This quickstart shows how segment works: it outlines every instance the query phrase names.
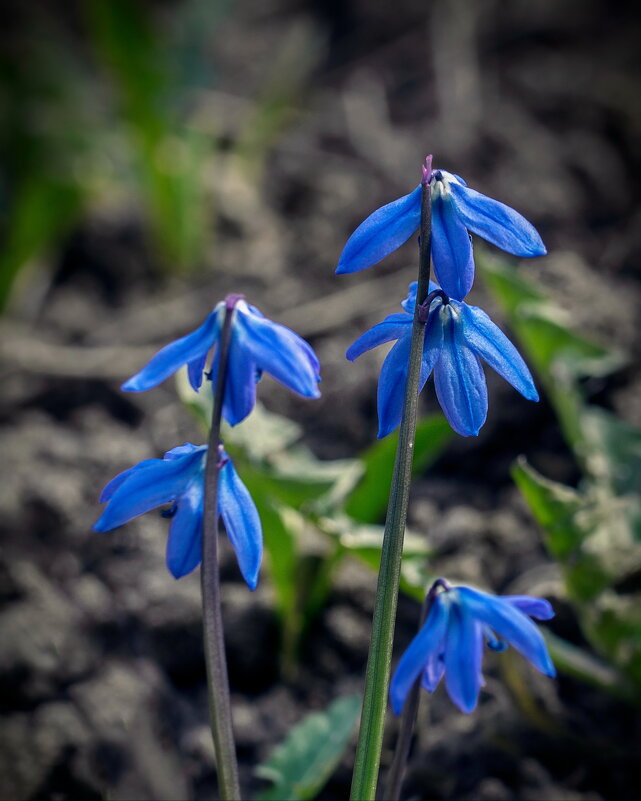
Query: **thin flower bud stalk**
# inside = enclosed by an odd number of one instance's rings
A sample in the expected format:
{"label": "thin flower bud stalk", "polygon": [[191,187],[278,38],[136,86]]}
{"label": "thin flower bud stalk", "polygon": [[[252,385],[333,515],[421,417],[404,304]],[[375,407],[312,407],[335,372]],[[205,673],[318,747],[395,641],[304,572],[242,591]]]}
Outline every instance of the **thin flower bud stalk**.
{"label": "thin flower bud stalk", "polygon": [[[387,779],[387,785],[384,798],[390,801],[399,801],[405,773],[416,719],[420,700],[420,677],[416,678],[403,709],[393,760]],[[419,624],[419,631],[425,623],[435,596],[436,583],[427,594],[422,606]]]}
{"label": "thin flower bud stalk", "polygon": [[201,590],[203,609],[203,630],[210,718],[215,749],[218,780],[220,795],[223,801],[236,801],[241,798],[234,738],[222,616],[218,550],[218,527],[217,502],[218,474],[222,465],[221,453],[219,449],[221,421],[225,384],[227,374],[233,310],[241,296],[229,295],[225,303],[225,312],[220,340],[219,367],[217,373],[207,459],[205,469],[205,485],[201,575]]}
{"label": "thin flower bud stalk", "polygon": [[351,792],[351,801],[372,801],[375,797],[380,761],[387,697],[406,519],[409,499],[418,399],[418,392],[425,327],[418,309],[428,295],[430,272],[431,230],[431,185],[429,179],[432,157],[428,157],[423,168],[423,180],[420,187],[421,199],[420,245],[417,299],[414,315],[402,416],[381,553],[381,558],[366,675],[363,706]]}

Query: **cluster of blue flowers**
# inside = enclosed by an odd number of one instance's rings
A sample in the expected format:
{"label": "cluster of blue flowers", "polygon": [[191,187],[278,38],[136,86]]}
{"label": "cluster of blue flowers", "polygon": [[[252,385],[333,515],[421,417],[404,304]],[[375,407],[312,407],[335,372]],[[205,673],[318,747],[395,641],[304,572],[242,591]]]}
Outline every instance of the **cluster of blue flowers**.
{"label": "cluster of blue flowers", "polygon": [[[155,355],[143,369],[123,384],[122,390],[139,392],[153,388],[186,365],[191,386],[198,392],[205,376],[214,387],[219,367],[220,343],[224,319],[228,311],[232,313],[227,368],[222,410],[223,417],[233,426],[245,419],[255,406],[256,385],[265,371],[293,391],[305,397],[318,398],[319,362],[310,345],[288,328],[269,320],[255,307],[248,304],[241,295],[230,295],[217,305],[201,326],[190,334],[169,344]],[[104,489],[100,500],[107,503],[106,509],[93,528],[99,532],[108,531],[158,506],[170,504],[163,516],[172,517],[166,555],[168,569],[176,579],[193,571],[201,562],[205,467],[208,448],[187,443],[168,451],[162,459],[145,460],[115,477]],[[218,512],[236,554],[240,570],[250,589],[256,588],[262,555],[262,532],[260,520],[253,500],[221,445],[217,456],[219,465],[217,498]],[[211,360],[211,369],[206,373],[207,360]]]}
{"label": "cluster of blue flowers", "polygon": [[[481,360],[493,368],[528,400],[539,400],[530,371],[512,343],[481,309],[464,302],[474,282],[475,269],[470,231],[516,257],[543,256],[547,251],[535,228],[513,209],[468,187],[462,178],[442,170],[433,170],[428,156],[422,183],[412,192],[376,210],[355,230],[344,247],[336,272],[341,275],[367,269],[394,251],[418,231],[421,223],[423,184],[429,184],[431,195],[431,261],[437,282],[430,282],[427,298],[419,305],[419,319],[424,323],[419,393],[433,372],[437,398],[452,428],[462,436],[477,435],[486,419],[488,408],[487,388]],[[483,681],[481,666],[484,643],[494,650],[504,650],[509,642],[546,676],[556,675],[543,638],[531,619],[548,620],[554,613],[546,600],[524,596],[495,596],[466,587],[454,587],[440,578],[428,593],[429,613],[425,623],[401,659],[391,682],[390,699],[394,712],[399,715],[412,687],[420,676],[422,687],[433,692],[444,675],[449,696],[464,713],[475,709]],[[393,313],[358,338],[345,353],[349,361],[384,343],[395,341],[382,366],[378,387],[379,438],[386,436],[401,424],[419,282],[413,282],[402,304],[403,312]]]}
{"label": "cluster of blue flowers", "polygon": [[[481,309],[464,303],[475,276],[470,231],[516,256],[544,255],[544,245],[532,225],[512,209],[469,188],[461,178],[441,170],[424,172],[424,182],[429,182],[432,194],[432,259],[437,282],[431,282],[427,299],[419,308],[420,320],[425,322],[419,392],[433,372],[438,400],[453,428],[462,436],[477,435],[487,416],[488,400],[481,358],[529,400],[539,400],[528,368],[510,341]],[[499,651],[511,644],[545,674],[555,675],[543,638],[530,618],[548,619],[554,615],[546,600],[521,596],[498,597],[465,587],[451,587],[441,578],[429,592],[430,609],[425,624],[403,656],[391,684],[391,703],[397,714],[419,676],[424,687],[433,692],[443,676],[451,698],[464,713],[474,710],[482,683],[481,662],[484,643]],[[225,320],[230,318],[227,364],[221,414],[232,427],[246,418],[255,406],[256,385],[265,371],[301,397],[318,398],[319,362],[311,346],[291,330],[269,320],[239,294],[221,300],[198,329],[164,347],[139,372],[123,384],[123,390],[137,392],[153,388],[185,366],[192,389],[200,391],[205,377],[214,387],[220,369],[221,341]],[[171,519],[166,556],[168,569],[176,579],[193,571],[201,562],[207,446],[186,443],[167,452],[162,459],[147,459],[119,474],[106,485],[100,500],[108,505],[94,527],[99,532],[109,531],[159,506],[166,506],[162,514]],[[346,353],[350,360],[383,343],[396,340],[383,365],[378,386],[379,438],[393,431],[401,422],[417,296],[416,281],[401,304],[403,312],[391,314],[356,340]],[[241,574],[252,591],[256,587],[262,558],[262,529],[256,506],[221,443],[216,456],[218,468],[217,513],[235,550]],[[343,250],[337,273],[364,270],[392,252],[414,234],[420,226],[422,185],[411,193],[377,210],[355,230]]]}
{"label": "cluster of blue flowers", "polygon": [[[423,179],[430,184],[432,196],[432,231],[431,256],[437,283],[431,283],[427,304],[425,334],[419,392],[433,371],[438,400],[453,429],[462,436],[477,435],[486,419],[488,406],[487,390],[480,358],[498,372],[529,400],[539,399],[529,370],[513,345],[483,311],[463,302],[473,284],[475,270],[470,231],[513,255],[532,257],[546,254],[546,250],[539,235],[532,225],[513,209],[468,187],[460,177],[441,170],[427,172]],[[407,375],[413,316],[416,303],[416,284],[411,284],[409,295],[403,303],[404,313],[392,314],[358,339],[346,352],[350,361],[372,348],[391,340],[398,340],[385,360],[380,376],[378,393],[379,437],[384,437],[400,424]],[[420,184],[413,192],[377,210],[360,225],[349,239],[342,253],[337,270],[339,274],[357,272],[374,264],[398,248],[419,229],[422,188]]]}

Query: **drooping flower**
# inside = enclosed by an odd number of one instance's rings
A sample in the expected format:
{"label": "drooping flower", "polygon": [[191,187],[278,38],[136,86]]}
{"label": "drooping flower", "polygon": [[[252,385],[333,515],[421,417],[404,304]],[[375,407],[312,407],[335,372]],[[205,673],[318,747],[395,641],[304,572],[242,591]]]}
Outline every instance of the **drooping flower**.
{"label": "drooping flower", "polygon": [[[205,464],[208,447],[186,443],[167,452],[162,459],[145,460],[119,474],[107,484],[99,500],[108,504],[93,529],[99,532],[109,531],[154,508],[168,503],[172,506],[162,515],[171,518],[166,554],[167,567],[176,579],[193,571],[201,562]],[[222,518],[228,536],[235,550],[240,570],[250,589],[255,589],[262,557],[262,531],[257,509],[247,489],[240,479],[230,459],[221,447],[219,455],[220,463],[217,500],[218,516]]]}
{"label": "drooping flower", "polygon": [[[437,279],[446,294],[456,300],[463,300],[472,286],[474,275],[474,265],[471,240],[468,231],[478,235],[505,251],[517,256],[528,257],[545,255],[546,249],[536,229],[515,210],[468,187],[462,178],[442,170],[434,170],[427,178],[432,188],[432,258]],[[353,232],[343,250],[336,272],[340,274],[357,272],[373,265],[394,251],[419,230],[421,210],[421,185],[414,191],[376,210]]]}
{"label": "drooping flower", "polygon": [[[420,677],[423,688],[433,693],[444,674],[447,691],[453,702],[465,713],[471,713],[477,704],[480,689],[484,684],[482,672],[482,659],[484,644],[497,651],[504,651],[510,644],[546,676],[554,677],[556,673],[543,637],[531,619],[547,620],[555,616],[551,606],[545,599],[527,596],[497,596],[463,586],[451,587],[442,578],[433,586],[431,606],[426,621],[403,655],[394,673],[390,687],[390,698],[394,714],[399,714],[415,681]],[[437,592],[437,584],[444,588],[442,592]]]}
{"label": "drooping flower", "polygon": [[[433,371],[437,398],[452,428],[462,436],[477,435],[486,419],[488,406],[487,386],[480,358],[503,377],[528,400],[538,401],[538,394],[529,370],[513,344],[480,308],[447,297],[434,283],[430,283],[431,301],[425,330],[419,388],[419,393]],[[402,303],[405,312],[391,314],[360,337],[347,349],[346,357],[352,361],[367,351],[386,342],[397,340],[384,361],[379,378],[378,395],[379,438],[386,436],[400,424],[408,369],[414,308],[416,303],[417,282],[412,282],[407,298]]]}
{"label": "drooping flower", "polygon": [[198,329],[166,346],[156,354],[144,368],[122,385],[122,390],[140,392],[155,387],[183,366],[187,364],[189,380],[195,391],[200,389],[209,353],[215,347],[210,376],[214,387],[218,368],[218,349],[226,308],[233,308],[227,373],[222,413],[229,424],[235,425],[243,420],[254,408],[256,395],[255,385],[265,371],[294,392],[306,397],[316,398],[320,396],[317,384],[320,380],[318,359],[310,345],[293,331],[264,317],[257,308],[249,304],[239,295],[229,295],[226,300],[219,303]]}

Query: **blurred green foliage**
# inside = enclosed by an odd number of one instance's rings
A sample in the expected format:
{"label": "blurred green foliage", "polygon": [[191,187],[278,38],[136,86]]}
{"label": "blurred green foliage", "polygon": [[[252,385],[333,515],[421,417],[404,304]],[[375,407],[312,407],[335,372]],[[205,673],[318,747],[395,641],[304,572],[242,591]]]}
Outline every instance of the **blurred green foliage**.
{"label": "blurred green foliage", "polygon": [[[117,95],[115,111],[132,147],[135,176],[146,205],[153,234],[165,263],[180,268],[192,266],[201,255],[206,228],[205,187],[202,174],[203,164],[210,155],[211,145],[203,135],[189,126],[189,109],[185,107],[194,86],[187,83],[190,76],[180,68],[180,55],[186,53],[178,37],[160,29],[144,5],[130,0],[90,0],[86,6],[90,33],[98,56],[107,69]],[[200,56],[204,72],[204,50],[203,33],[209,29],[205,25],[198,33],[198,28],[189,28],[191,58]],[[193,3],[185,6],[181,14],[186,16],[197,8]],[[179,20],[178,32],[185,32]]]}
{"label": "blurred green foliage", "polygon": [[361,707],[361,696],[354,694],[334,700],[324,711],[311,713],[289,731],[285,740],[275,748],[268,760],[257,767],[256,774],[273,782],[273,786],[255,796],[255,801],[309,801],[315,797],[333,773],[347,748],[358,719]]}
{"label": "blurred green foliage", "polygon": [[284,30],[283,43],[254,98],[237,98],[246,109],[230,124],[226,120],[227,108],[216,108],[216,63],[210,52],[220,25],[232,6],[231,0],[184,0],[167,8],[137,0],[88,0],[57,17],[40,4],[22,12],[22,21],[11,39],[11,46],[0,52],[0,149],[2,164],[0,203],[0,311],[5,309],[22,273],[27,281],[30,267],[52,263],[69,232],[89,215],[124,212],[143,222],[149,232],[154,265],[165,270],[185,270],[208,263],[215,226],[215,170],[222,159],[257,182],[270,149],[292,117],[292,111],[319,53],[305,30]]}
{"label": "blurred green foliage", "polygon": [[[283,653],[285,668],[294,666],[301,641],[316,616],[326,604],[334,575],[346,557],[354,557],[374,570],[378,570],[383,532],[382,521],[389,491],[396,434],[376,443],[357,458],[328,461],[319,461],[308,448],[301,444],[302,430],[296,423],[267,411],[258,403],[251,415],[238,427],[224,427],[223,441],[256,504],[262,521],[267,561],[283,632]],[[430,578],[426,566],[430,553],[425,538],[408,531],[405,540],[401,589],[421,602]],[[441,454],[451,436],[451,430],[440,413],[420,420],[415,447],[415,470],[424,470]],[[177,381],[180,397],[207,430],[211,416],[212,394],[203,391],[194,393],[184,372],[180,372]]]}
{"label": "blurred green foliage", "polygon": [[21,268],[30,265],[71,227],[81,213],[93,180],[87,156],[91,146],[90,140],[95,128],[94,105],[85,85],[77,79],[79,64],[61,31],[52,24],[48,26],[34,13],[30,38],[15,39],[13,48],[0,51],[0,150],[2,154],[2,179],[1,220],[3,244],[0,250],[0,311],[6,304],[12,286]]}
{"label": "blurred green foliage", "polygon": [[592,377],[607,375],[623,364],[622,354],[603,347],[573,331],[564,312],[520,276],[510,265],[484,256],[478,260],[491,291],[505,313],[558,416],[563,434],[580,467],[582,478],[576,489],[543,477],[522,458],[513,466],[513,477],[532,512],[545,533],[545,546],[562,567],[567,595],[576,610],[584,634],[597,653],[621,673],[617,675],[569,645],[551,637],[550,644],[560,666],[624,697],[640,699],[641,673],[641,439],[641,432],[616,417],[612,412],[588,403],[585,381]]}

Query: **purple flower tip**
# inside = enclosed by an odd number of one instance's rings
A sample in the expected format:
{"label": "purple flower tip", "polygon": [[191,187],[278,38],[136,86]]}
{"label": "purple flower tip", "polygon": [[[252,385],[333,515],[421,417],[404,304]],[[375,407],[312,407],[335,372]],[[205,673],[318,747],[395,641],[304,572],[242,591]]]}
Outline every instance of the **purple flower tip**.
{"label": "purple flower tip", "polygon": [[228,310],[232,310],[240,300],[244,300],[245,296],[242,294],[235,293],[231,293],[226,296],[225,301],[225,308]]}
{"label": "purple flower tip", "polygon": [[425,156],[424,164],[422,166],[422,184],[426,185],[430,182],[432,175],[432,154]]}

